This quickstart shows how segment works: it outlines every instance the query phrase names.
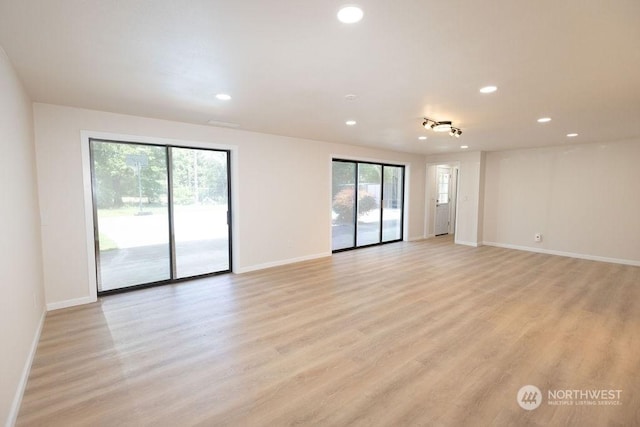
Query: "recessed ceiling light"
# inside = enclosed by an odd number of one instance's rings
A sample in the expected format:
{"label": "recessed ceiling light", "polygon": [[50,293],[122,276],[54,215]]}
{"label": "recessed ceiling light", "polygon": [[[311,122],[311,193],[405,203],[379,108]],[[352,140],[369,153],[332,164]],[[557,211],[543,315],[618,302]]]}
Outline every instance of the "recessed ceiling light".
{"label": "recessed ceiling light", "polygon": [[354,120],[348,120],[344,123],[349,126],[353,126],[356,125],[357,122]]}
{"label": "recessed ceiling light", "polygon": [[418,139],[421,140],[425,140],[428,138],[425,136],[419,136]]}
{"label": "recessed ceiling light", "polygon": [[470,148],[466,145],[461,145],[460,148],[463,149],[467,149]]}
{"label": "recessed ceiling light", "polygon": [[363,17],[363,13],[362,9],[356,6],[351,5],[349,6],[344,6],[339,10],[337,14],[338,20],[344,23],[350,24],[359,22]]}
{"label": "recessed ceiling light", "polygon": [[216,97],[219,100],[225,100],[223,101],[231,100],[231,96],[227,94],[221,93],[219,94],[217,94]]}
{"label": "recessed ceiling light", "polygon": [[353,94],[349,94],[345,96],[345,99],[348,101],[355,101],[357,99],[357,95]]}
{"label": "recessed ceiling light", "polygon": [[487,86],[480,89],[480,92],[486,94],[495,92],[497,89],[497,87],[495,86]]}
{"label": "recessed ceiling light", "polygon": [[539,118],[537,121],[540,123],[546,123],[551,121],[551,118],[547,117],[542,117],[544,118]]}
{"label": "recessed ceiling light", "polygon": [[566,136],[571,138],[579,136],[578,135],[578,133],[570,133],[566,135]]}

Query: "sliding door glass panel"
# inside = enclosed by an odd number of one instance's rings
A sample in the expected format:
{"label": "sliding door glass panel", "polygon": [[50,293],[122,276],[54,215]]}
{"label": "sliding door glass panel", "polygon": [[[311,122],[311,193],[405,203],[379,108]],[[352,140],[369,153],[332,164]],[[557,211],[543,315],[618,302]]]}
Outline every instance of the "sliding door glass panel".
{"label": "sliding door glass panel", "polygon": [[356,171],[356,164],[352,162],[337,161],[333,161],[332,166],[332,249],[337,250],[355,247],[355,193]]}
{"label": "sliding door glass panel", "polygon": [[229,249],[228,205],[228,152],[171,147],[173,206],[175,249],[176,279],[230,270]]}
{"label": "sliding door glass panel", "polygon": [[382,166],[378,164],[358,163],[357,207],[357,233],[356,246],[361,246],[380,243],[381,205]]}
{"label": "sliding door glass panel", "polygon": [[402,231],[403,177],[403,167],[384,166],[383,198],[382,227],[382,241],[387,241],[400,240]]}
{"label": "sliding door glass panel", "polygon": [[135,144],[107,142],[92,140],[91,148],[94,195],[94,211],[97,242],[98,291],[105,291],[171,279],[169,232],[167,168],[167,149],[163,147]]}

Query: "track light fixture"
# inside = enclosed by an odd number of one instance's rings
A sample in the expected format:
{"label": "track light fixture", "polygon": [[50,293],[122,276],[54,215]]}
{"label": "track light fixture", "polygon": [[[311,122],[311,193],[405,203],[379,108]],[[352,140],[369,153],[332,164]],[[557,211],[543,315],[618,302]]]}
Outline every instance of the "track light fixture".
{"label": "track light fixture", "polygon": [[460,137],[462,133],[461,129],[453,126],[451,121],[436,121],[428,118],[424,118],[422,125],[427,129],[431,129],[436,132],[449,132],[450,136]]}

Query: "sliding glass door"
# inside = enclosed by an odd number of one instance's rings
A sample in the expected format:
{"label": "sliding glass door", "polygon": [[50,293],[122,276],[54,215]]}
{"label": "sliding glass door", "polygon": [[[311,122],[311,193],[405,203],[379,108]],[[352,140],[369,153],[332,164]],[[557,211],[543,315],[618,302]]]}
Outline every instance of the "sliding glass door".
{"label": "sliding glass door", "polygon": [[179,279],[230,271],[229,182],[229,153],[224,151],[95,140],[90,140],[98,292],[104,292],[144,285],[168,282]]}
{"label": "sliding glass door", "polygon": [[402,233],[404,174],[404,167],[392,165],[334,159],[332,166],[332,250],[336,251],[402,240]]}

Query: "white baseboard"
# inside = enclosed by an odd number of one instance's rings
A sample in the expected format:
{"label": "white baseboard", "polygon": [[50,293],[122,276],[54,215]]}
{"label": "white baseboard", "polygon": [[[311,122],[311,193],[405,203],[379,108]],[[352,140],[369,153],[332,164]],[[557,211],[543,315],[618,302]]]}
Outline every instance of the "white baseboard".
{"label": "white baseboard", "polygon": [[17,389],[15,393],[13,401],[6,424],[6,427],[10,427],[14,426],[18,415],[32,365],[40,338],[46,315],[46,311],[43,310],[38,326],[32,341],[30,349],[25,362]]}
{"label": "white baseboard", "polygon": [[493,242],[485,242],[482,244],[489,246],[533,252],[574,258],[595,261],[612,263],[635,266],[640,266],[640,261],[614,258],[568,252],[554,250],[548,249],[508,244]]}
{"label": "white baseboard", "polygon": [[415,236],[413,237],[408,237],[407,240],[409,242],[419,241],[427,239],[433,236]]}
{"label": "white baseboard", "polygon": [[97,298],[90,296],[86,296],[88,297],[84,297],[73,299],[50,303],[47,304],[47,311],[51,311],[70,307],[80,305],[96,302]]}
{"label": "white baseboard", "polygon": [[477,247],[482,246],[476,242],[472,242],[457,240],[455,240],[454,243],[457,244],[474,247]]}
{"label": "white baseboard", "polygon": [[300,257],[277,261],[238,268],[234,273],[239,274],[245,273],[258,270],[290,264],[300,262],[312,260],[331,256],[331,252],[325,252],[318,254],[314,254]]}

